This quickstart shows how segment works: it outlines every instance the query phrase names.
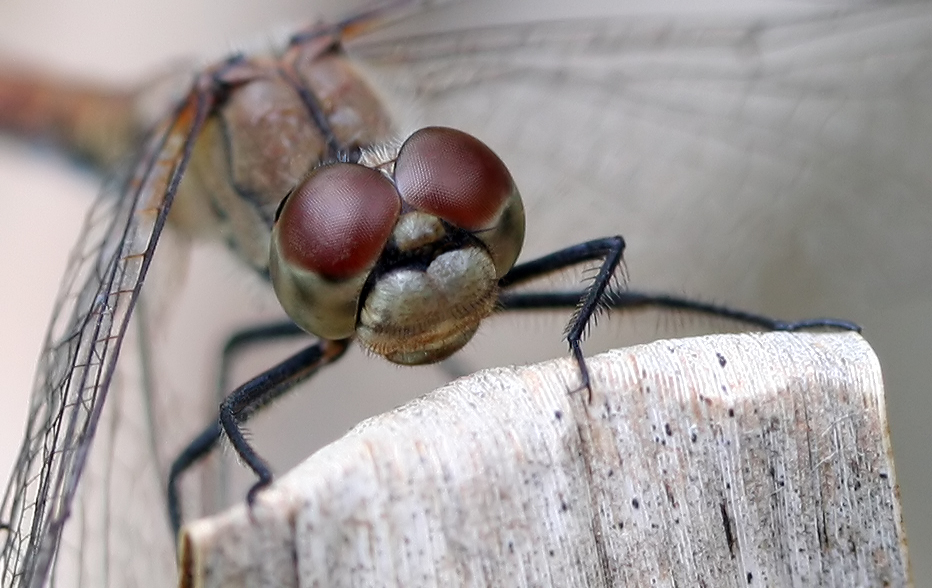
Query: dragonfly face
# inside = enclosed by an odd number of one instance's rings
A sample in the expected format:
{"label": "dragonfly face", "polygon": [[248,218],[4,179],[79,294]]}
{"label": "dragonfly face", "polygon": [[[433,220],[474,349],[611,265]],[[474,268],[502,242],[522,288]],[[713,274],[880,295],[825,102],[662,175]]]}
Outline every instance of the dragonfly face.
{"label": "dragonfly face", "polygon": [[466,344],[497,303],[497,283],[515,263],[524,237],[524,211],[519,193],[504,164],[490,149],[474,138],[457,130],[434,127],[415,131],[389,161],[374,161],[374,169],[351,163],[330,164],[316,170],[284,201],[272,235],[270,277],[284,309],[304,330],[330,340],[356,336],[366,348],[396,363],[411,365],[439,362]]}

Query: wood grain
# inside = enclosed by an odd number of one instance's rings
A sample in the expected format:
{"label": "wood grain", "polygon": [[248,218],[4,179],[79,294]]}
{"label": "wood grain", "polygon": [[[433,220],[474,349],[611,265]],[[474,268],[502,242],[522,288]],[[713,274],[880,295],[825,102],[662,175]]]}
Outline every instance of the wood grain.
{"label": "wood grain", "polygon": [[594,384],[591,404],[586,393],[567,393],[577,385],[577,373],[568,358],[528,367],[492,369],[456,381],[394,411],[363,422],[338,441],[320,450],[262,494],[251,518],[243,505],[187,526],[182,534],[182,585],[187,586],[797,586],[901,586],[909,583],[907,551],[886,420],[880,365],[869,345],[859,335],[768,333],[666,340],[606,353],[588,360]]}

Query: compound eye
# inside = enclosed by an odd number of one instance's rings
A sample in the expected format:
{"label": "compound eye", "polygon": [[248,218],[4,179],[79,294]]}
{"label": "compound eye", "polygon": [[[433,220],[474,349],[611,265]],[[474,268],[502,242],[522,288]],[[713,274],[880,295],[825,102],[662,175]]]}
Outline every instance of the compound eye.
{"label": "compound eye", "polygon": [[502,161],[489,147],[471,135],[454,129],[442,127],[427,127],[414,132],[405,142],[399,151],[394,170],[395,184],[402,198],[413,207],[432,214],[460,228],[471,231],[486,229],[496,224],[508,201],[516,192],[513,179]]}
{"label": "compound eye", "polygon": [[401,201],[391,182],[379,172],[359,165],[344,163],[336,163],[316,169],[291,194],[282,207],[273,235],[282,261],[329,279],[347,278],[369,269],[375,264],[393,229],[401,210]]}

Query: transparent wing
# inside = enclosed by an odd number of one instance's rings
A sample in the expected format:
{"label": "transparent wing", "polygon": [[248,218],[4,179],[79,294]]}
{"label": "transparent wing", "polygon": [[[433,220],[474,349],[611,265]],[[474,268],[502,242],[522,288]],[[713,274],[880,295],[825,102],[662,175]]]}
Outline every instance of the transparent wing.
{"label": "transparent wing", "polygon": [[[154,132],[128,170],[110,179],[91,210],[66,272],[38,369],[29,412],[25,439],[0,511],[7,533],[0,556],[4,586],[43,586],[54,567],[58,576],[80,581],[76,562],[61,565],[59,547],[65,526],[87,535],[101,527],[91,519],[106,520],[108,501],[118,497],[97,495],[98,512],[77,511],[82,515],[74,518],[76,496],[86,491],[79,485],[95,434],[99,426],[120,348],[173,194],[185,164],[192,139],[206,109],[204,97],[195,95],[180,106],[177,115]],[[132,481],[122,487],[132,491]]]}
{"label": "transparent wing", "polygon": [[[389,29],[351,45],[351,52],[366,60],[414,124],[441,124],[465,129],[488,141],[510,166],[529,205],[528,253],[541,254],[558,246],[605,234],[623,233],[630,245],[626,257],[633,284],[684,291],[785,314],[797,311],[843,313],[932,286],[932,264],[908,253],[932,247],[932,207],[925,206],[932,178],[925,161],[932,138],[932,8],[923,2],[782,2],[720,3],[617,3],[598,18],[548,21],[531,13],[545,3],[525,4],[524,23],[463,29],[459,23],[472,19],[504,18],[492,4],[461,2],[445,11],[454,15],[440,32],[418,32],[411,22]],[[865,262],[884,268],[865,281]],[[856,304],[837,304],[840,292],[857,297]],[[808,284],[803,292],[790,284]]]}

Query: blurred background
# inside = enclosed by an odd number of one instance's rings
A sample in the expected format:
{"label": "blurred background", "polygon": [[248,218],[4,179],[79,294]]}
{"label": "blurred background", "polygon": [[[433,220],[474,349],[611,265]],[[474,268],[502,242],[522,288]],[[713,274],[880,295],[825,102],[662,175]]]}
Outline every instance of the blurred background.
{"label": "blurred background", "polygon": [[[470,86],[436,107],[412,108],[404,100],[424,89],[399,79],[390,65],[376,72],[402,86],[395,100],[404,120],[467,126],[504,155],[505,161],[534,135],[566,131],[548,108],[565,117],[580,113],[579,134],[546,153],[526,153],[514,172],[528,201],[528,254],[537,254],[587,238],[622,232],[629,242],[627,264],[631,287],[670,291],[790,318],[832,315],[860,322],[884,367],[889,418],[917,587],[932,585],[932,510],[927,507],[932,490],[932,398],[928,383],[932,374],[932,169],[927,163],[932,133],[932,9],[919,4],[876,9],[867,3],[854,15],[806,17],[809,4],[773,2],[760,14],[749,14],[754,3],[655,3],[649,19],[638,18],[643,6],[587,2],[568,10],[528,2],[506,14],[485,10],[484,20],[523,20],[541,10],[550,17],[630,10],[632,29],[601,49],[619,61],[606,67],[618,79],[593,90],[582,75],[577,90],[564,92],[550,104],[546,95],[517,96],[507,83],[445,80],[429,68],[420,73],[433,84]],[[15,62],[116,84],[135,84],[174,69],[208,63],[234,50],[265,46],[320,14],[341,14],[341,10],[297,0],[162,2],[7,0],[0,6],[0,55]],[[0,468],[4,478],[19,446],[35,364],[66,258],[100,179],[47,151],[0,137],[0,315],[0,371],[3,375]],[[266,288],[215,247],[196,248],[186,272],[166,268],[156,307],[174,306],[157,340],[160,383],[176,398],[189,398],[196,419],[209,419],[217,351],[230,330],[279,313]],[[250,424],[253,440],[279,473],[365,417],[388,410],[445,382],[449,377],[441,368],[397,368],[354,348],[346,360]],[[566,354],[561,336],[564,317],[524,319],[501,318],[480,332],[458,362],[459,370],[539,360]],[[616,320],[598,331],[586,350],[720,329],[714,322],[652,316]],[[734,34],[737,49],[746,32],[748,63],[758,51],[768,55],[767,68],[753,70],[706,50]],[[237,364],[234,381],[256,374],[284,349],[250,355]],[[518,130],[503,105],[526,104],[528,113],[539,107],[539,123]],[[551,343],[541,348],[510,344],[505,337],[518,329],[523,336]],[[567,57],[531,52],[526,63]],[[541,76],[527,85],[529,93],[549,82]],[[747,31],[767,31],[764,47]]]}

